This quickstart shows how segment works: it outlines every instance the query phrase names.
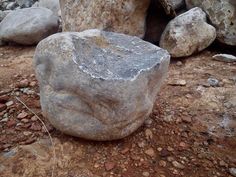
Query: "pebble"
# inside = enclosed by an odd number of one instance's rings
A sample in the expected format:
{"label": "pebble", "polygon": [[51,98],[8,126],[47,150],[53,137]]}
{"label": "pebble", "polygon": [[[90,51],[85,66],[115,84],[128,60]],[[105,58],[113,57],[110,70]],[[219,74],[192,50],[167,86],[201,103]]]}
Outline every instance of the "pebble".
{"label": "pebble", "polygon": [[184,169],[185,168],[184,165],[183,165],[180,163],[176,161],[173,161],[172,164],[173,166],[179,169]]}
{"label": "pebble", "polygon": [[36,86],[37,82],[36,81],[32,81],[32,83],[31,81],[29,85],[32,87]]}
{"label": "pebble", "polygon": [[168,145],[167,150],[171,152],[175,150],[171,147],[169,146]]}
{"label": "pebble", "polygon": [[23,134],[23,135],[28,136],[32,135],[32,133],[28,131],[24,131]]}
{"label": "pebble", "polygon": [[31,117],[31,121],[37,121],[38,120],[36,116],[32,116],[34,117]]}
{"label": "pebble", "polygon": [[145,153],[146,154],[151,157],[154,157],[155,156],[155,152],[153,148],[150,148],[146,150]]}
{"label": "pebble", "polygon": [[5,118],[0,121],[1,122],[6,122],[10,119],[9,118]]}
{"label": "pebble", "polygon": [[8,107],[4,104],[0,103],[0,111],[2,111],[6,109]]}
{"label": "pebble", "polygon": [[218,80],[215,78],[210,78],[207,80],[210,86],[214,87],[219,86],[219,80]]}
{"label": "pebble", "polygon": [[17,118],[19,119],[23,119],[27,117],[28,115],[29,114],[23,111],[19,114],[18,114]]}
{"label": "pebble", "polygon": [[168,158],[167,156],[167,161],[170,162],[174,161],[174,158],[170,156]]}
{"label": "pebble", "polygon": [[191,123],[192,121],[191,117],[187,116],[185,116],[181,118],[183,122],[187,123]]}
{"label": "pebble", "polygon": [[21,80],[19,84],[16,86],[19,88],[24,88],[29,86],[29,81],[26,79],[22,80]]}
{"label": "pebble", "polygon": [[187,82],[184,80],[175,80],[169,83],[167,84],[174,86],[186,86]]}
{"label": "pebble", "polygon": [[216,54],[218,55],[214,55],[213,58],[214,59],[218,61],[229,62],[236,62],[236,56],[231,55],[227,54]]}
{"label": "pebble", "polygon": [[39,131],[43,128],[39,125],[34,123],[33,123],[30,128],[30,130]]}
{"label": "pebble", "polygon": [[153,139],[153,134],[151,130],[150,129],[146,129],[145,131],[145,135],[147,139]]}
{"label": "pebble", "polygon": [[230,168],[229,171],[232,176],[236,177],[236,168]]}
{"label": "pebble", "polygon": [[106,162],[104,165],[106,170],[108,171],[112,170],[115,166],[115,163],[113,162]]}
{"label": "pebble", "polygon": [[160,160],[159,162],[159,166],[164,167],[166,167],[167,164],[166,161]]}
{"label": "pebble", "polygon": [[166,157],[170,155],[170,154],[166,149],[162,149],[160,152],[160,156],[162,157]]}
{"label": "pebble", "polygon": [[9,127],[12,127],[16,125],[16,121],[14,119],[10,119],[7,123],[8,128]]}
{"label": "pebble", "polygon": [[6,104],[7,107],[9,107],[13,105],[15,103],[12,101],[8,101]]}
{"label": "pebble", "polygon": [[228,164],[222,160],[219,162],[219,165],[222,167],[228,167]]}
{"label": "pebble", "polygon": [[150,176],[149,172],[144,172],[141,174],[145,177],[149,177]]}
{"label": "pebble", "polygon": [[179,61],[175,64],[178,66],[182,66],[184,64],[180,61]]}

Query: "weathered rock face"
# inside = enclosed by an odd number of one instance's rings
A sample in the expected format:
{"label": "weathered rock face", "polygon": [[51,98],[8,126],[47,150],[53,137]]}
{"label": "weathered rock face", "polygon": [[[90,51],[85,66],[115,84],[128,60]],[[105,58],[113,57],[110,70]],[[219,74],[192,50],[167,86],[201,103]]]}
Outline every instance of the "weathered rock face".
{"label": "weathered rock face", "polygon": [[146,12],[148,8],[150,0],[144,0],[140,1],[134,0],[95,0],[97,1],[91,0],[82,1],[66,0],[60,0],[61,11],[63,27],[63,31],[77,31],[79,32],[88,29],[96,28],[101,30],[117,32],[131,35],[141,37],[143,37],[145,32],[145,24]]}
{"label": "weathered rock face", "polygon": [[26,45],[30,45],[38,43],[39,41],[52,34],[57,32],[58,30],[58,17],[54,15],[52,11],[48,9],[44,8],[24,8],[26,9],[22,9],[16,10],[8,14],[3,20],[0,24],[0,39],[4,41],[11,42],[13,42]]}
{"label": "weathered rock face", "polygon": [[11,10],[1,11],[0,9],[0,22],[11,12],[13,12]]}
{"label": "weathered rock face", "polygon": [[36,70],[37,79],[39,79],[42,110],[44,114],[56,128],[67,134],[93,140],[110,140],[123,138],[136,130],[150,114],[155,100],[156,95],[167,72],[170,57],[167,51],[153,45],[138,38],[117,33],[105,32],[98,30],[87,30],[81,33],[73,32],[59,33],[51,36],[40,42],[37,47],[34,59]]}
{"label": "weathered rock face", "polygon": [[184,0],[168,0],[171,5],[172,5],[174,9],[179,9],[179,8],[184,6],[185,2]]}
{"label": "weathered rock face", "polygon": [[217,39],[221,42],[230,45],[236,45],[236,1],[234,0],[203,0],[205,1],[199,0],[186,0],[186,4],[189,9],[193,7],[201,7],[206,13],[212,25],[216,27],[217,31]]}
{"label": "weathered rock face", "polygon": [[40,0],[33,5],[35,7],[42,7],[50,9],[55,15],[59,15],[60,11],[60,7],[59,0]]}
{"label": "weathered rock face", "polygon": [[200,8],[196,7],[178,16],[174,19],[170,21],[166,28],[161,37],[160,44],[161,47],[167,50],[168,50],[172,57],[182,57],[189,56],[196,52],[201,51],[207,47],[215,40],[216,36],[216,31],[214,27],[206,23],[206,15]]}

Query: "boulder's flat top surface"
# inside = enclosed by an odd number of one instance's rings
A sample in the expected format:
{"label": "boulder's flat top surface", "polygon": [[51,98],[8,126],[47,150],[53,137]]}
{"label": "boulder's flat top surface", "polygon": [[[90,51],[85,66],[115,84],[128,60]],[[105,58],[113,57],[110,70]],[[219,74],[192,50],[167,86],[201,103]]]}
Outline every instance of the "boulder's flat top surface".
{"label": "boulder's flat top surface", "polygon": [[134,79],[140,72],[148,70],[152,68],[160,63],[162,59],[168,58],[168,53],[164,50],[147,42],[143,41],[136,37],[126,36],[127,35],[113,33],[101,32],[97,30],[91,30],[80,33],[68,33],[66,32],[56,36],[55,35],[50,39],[54,40],[56,38],[62,38],[62,45],[67,46],[70,42],[74,47],[74,51],[76,54],[76,58],[73,58],[74,62],[79,65],[79,68],[85,72],[90,74],[92,77],[104,79],[123,80]]}

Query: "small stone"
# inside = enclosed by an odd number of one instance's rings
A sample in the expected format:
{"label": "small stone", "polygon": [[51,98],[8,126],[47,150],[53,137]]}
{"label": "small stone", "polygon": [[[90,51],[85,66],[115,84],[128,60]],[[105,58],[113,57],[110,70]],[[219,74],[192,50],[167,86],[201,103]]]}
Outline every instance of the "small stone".
{"label": "small stone", "polygon": [[153,139],[153,134],[151,130],[150,129],[146,129],[145,131],[145,135],[147,139]]}
{"label": "small stone", "polygon": [[127,154],[125,153],[129,152],[129,148],[127,147],[125,148],[120,152],[123,154]]}
{"label": "small stone", "polygon": [[162,157],[166,157],[170,155],[170,154],[166,149],[162,149],[160,152],[160,156]]}
{"label": "small stone", "polygon": [[149,149],[145,151],[145,155],[146,154],[151,157],[154,157],[155,156],[155,152],[153,148],[149,148]]}
{"label": "small stone", "polygon": [[9,107],[13,105],[15,103],[12,101],[8,101],[6,104],[7,107]]}
{"label": "small stone", "polygon": [[181,118],[183,122],[187,123],[191,123],[192,120],[191,117],[187,116],[185,116]]}
{"label": "small stone", "polygon": [[140,148],[144,148],[145,146],[145,142],[143,141],[139,142],[138,143],[138,147]]}
{"label": "small stone", "polygon": [[167,84],[174,86],[186,86],[187,82],[184,80],[174,80],[170,82]]}
{"label": "small stone", "polygon": [[175,150],[171,147],[169,146],[168,145],[167,150],[171,152]]}
{"label": "small stone", "polygon": [[175,64],[178,66],[182,66],[184,64],[180,61],[179,61]]}
{"label": "small stone", "polygon": [[23,119],[27,117],[28,115],[29,114],[23,111],[24,112],[20,112],[22,113],[18,114],[17,118],[19,119]]}
{"label": "small stone", "polygon": [[232,176],[236,177],[236,168],[230,168],[229,171]]}
{"label": "small stone", "polygon": [[105,169],[108,171],[112,170],[115,166],[115,163],[113,162],[106,162],[105,165]]}
{"label": "small stone", "polygon": [[94,166],[94,168],[99,168],[99,164],[97,163],[95,163]]}
{"label": "small stone", "polygon": [[33,123],[30,128],[30,130],[39,131],[43,128],[39,125],[35,123]]}
{"label": "small stone", "polygon": [[0,103],[0,112],[6,109],[8,107],[4,104]]}
{"label": "small stone", "polygon": [[172,164],[173,166],[179,169],[184,169],[185,168],[184,165],[183,165],[180,163],[176,161],[173,161]]}
{"label": "small stone", "polygon": [[30,122],[28,121],[30,120],[23,118],[25,119],[21,119],[21,122],[26,123]]}
{"label": "small stone", "polygon": [[208,81],[209,85],[213,87],[219,86],[219,80],[218,80],[214,78],[209,78]]}
{"label": "small stone", "polygon": [[222,160],[219,162],[219,165],[222,167],[228,167],[228,164]]}
{"label": "small stone", "polygon": [[160,160],[159,162],[159,166],[164,167],[166,167],[167,164],[166,161]]}
{"label": "small stone", "polygon": [[38,120],[36,116],[32,116],[34,117],[31,117],[31,121],[37,121]]}
{"label": "small stone", "polygon": [[163,150],[161,149],[163,148],[159,147],[156,149],[160,152]]}
{"label": "small stone", "polygon": [[23,134],[24,136],[28,136],[32,135],[32,133],[28,131],[24,131]]}
{"label": "small stone", "polygon": [[36,86],[37,84],[37,82],[36,81],[32,81],[32,83],[31,81],[29,85],[32,87]]}
{"label": "small stone", "polygon": [[236,56],[231,55],[227,54],[216,54],[218,55],[214,55],[213,58],[213,59],[218,61],[229,62],[229,63],[232,62],[236,62]]}
{"label": "small stone", "polygon": [[16,125],[16,121],[14,119],[10,119],[7,123],[8,128],[9,127],[12,127]]}
{"label": "small stone", "polygon": [[18,85],[19,88],[24,88],[28,86],[29,86],[29,81],[26,79],[23,80],[22,79]]}
{"label": "small stone", "polygon": [[167,156],[167,161],[170,162],[174,161],[174,158],[170,156],[168,158]]}
{"label": "small stone", "polygon": [[150,127],[153,122],[152,119],[146,119],[144,123],[147,127]]}
{"label": "small stone", "polygon": [[3,118],[0,122],[7,122],[9,119],[10,118]]}
{"label": "small stone", "polygon": [[186,143],[182,142],[180,142],[179,146],[183,148],[186,148],[187,144],[186,146]]}
{"label": "small stone", "polygon": [[141,174],[145,177],[149,177],[150,176],[149,172],[144,172]]}

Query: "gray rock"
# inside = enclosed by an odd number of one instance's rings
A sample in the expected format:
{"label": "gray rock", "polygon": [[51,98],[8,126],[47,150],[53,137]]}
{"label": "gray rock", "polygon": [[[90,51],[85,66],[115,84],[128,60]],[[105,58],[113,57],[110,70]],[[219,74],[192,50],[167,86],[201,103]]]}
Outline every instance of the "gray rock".
{"label": "gray rock", "polygon": [[15,2],[11,2],[6,6],[6,10],[13,10],[17,7],[17,3]]}
{"label": "gray rock", "polygon": [[17,4],[22,8],[28,8],[32,6],[37,0],[16,0]]}
{"label": "gray rock", "polygon": [[160,87],[163,80],[166,76],[170,57],[167,51],[142,40],[136,37],[129,36],[122,34],[97,30],[87,30],[83,32],[68,32],[55,34],[45,39],[39,43],[36,49],[34,60],[37,78],[39,80],[41,104],[43,113],[55,127],[67,134],[88,139],[97,140],[108,140],[119,139],[129,135],[141,126],[152,110],[156,95]]}
{"label": "gray rock", "polygon": [[216,54],[218,55],[214,55],[213,58],[214,59],[218,61],[229,62],[229,63],[232,62],[236,62],[236,56],[231,55],[227,54]]}
{"label": "gray rock", "polygon": [[236,168],[230,168],[229,170],[230,174],[234,176],[235,177],[236,177]]}
{"label": "gray rock", "polygon": [[78,32],[86,30],[95,28],[107,31],[117,32],[131,35],[133,36],[144,37],[145,31],[145,25],[146,13],[150,3],[150,0],[98,0],[94,1],[94,0],[79,1],[69,0],[60,0],[61,12],[62,17],[63,31],[78,31]]}
{"label": "gray rock", "polygon": [[0,23],[11,11],[12,13],[12,10],[8,10],[2,11],[0,9]]}
{"label": "gray rock", "polygon": [[216,31],[214,27],[206,23],[206,15],[200,8],[196,7],[178,16],[169,22],[169,23],[166,28],[161,37],[160,44],[161,47],[167,50],[168,50],[172,57],[184,57],[192,55],[194,53],[201,51],[206,48],[215,40],[216,36]]}
{"label": "gray rock", "polygon": [[201,7],[206,13],[212,25],[216,27],[217,31],[217,39],[221,42],[230,45],[236,45],[236,5],[235,0],[203,0],[205,1],[199,0],[186,0],[186,4],[189,9],[193,7]]}
{"label": "gray rock", "polygon": [[3,20],[0,24],[0,38],[4,41],[14,42],[17,43],[27,45],[37,44],[39,41],[52,34],[57,32],[59,23],[58,22],[58,17],[54,15],[52,11],[48,9],[44,8],[24,8],[26,9],[22,9],[16,10],[8,14]]}
{"label": "gray rock", "polygon": [[59,0],[40,0],[33,5],[35,7],[42,7],[50,9],[55,15],[59,15],[60,11],[60,7]]}
{"label": "gray rock", "polygon": [[168,0],[171,5],[172,5],[174,9],[179,9],[179,8],[184,6],[185,2],[184,0]]}
{"label": "gray rock", "polygon": [[215,87],[219,86],[219,80],[215,78],[208,78],[208,82],[210,86]]}

